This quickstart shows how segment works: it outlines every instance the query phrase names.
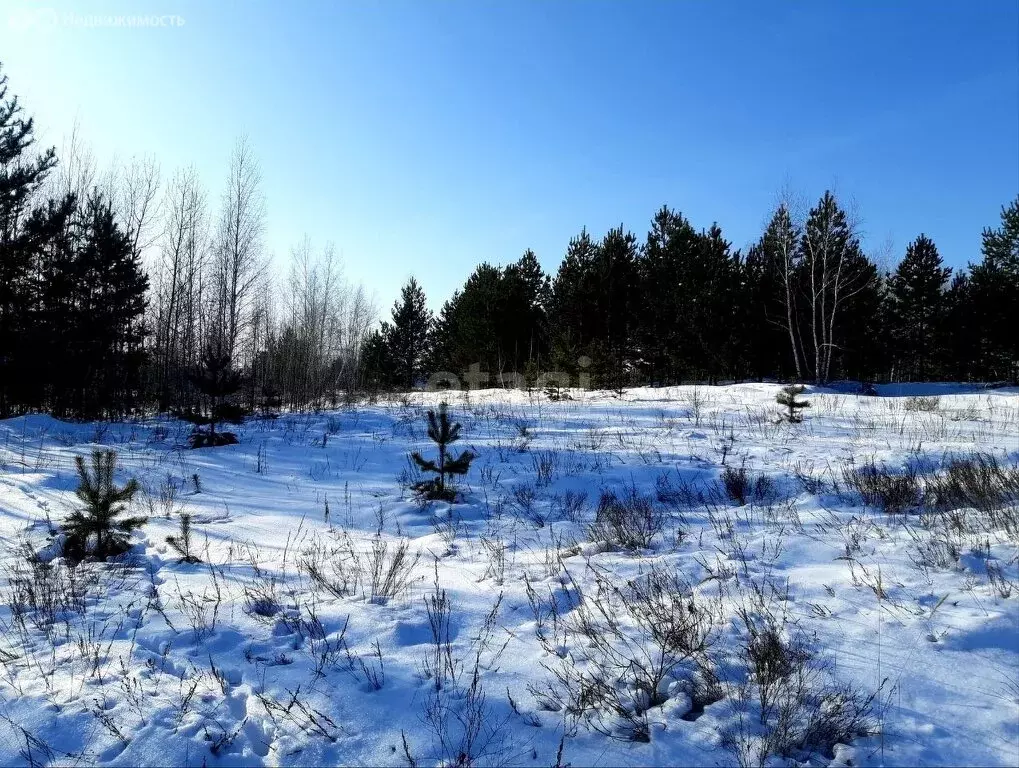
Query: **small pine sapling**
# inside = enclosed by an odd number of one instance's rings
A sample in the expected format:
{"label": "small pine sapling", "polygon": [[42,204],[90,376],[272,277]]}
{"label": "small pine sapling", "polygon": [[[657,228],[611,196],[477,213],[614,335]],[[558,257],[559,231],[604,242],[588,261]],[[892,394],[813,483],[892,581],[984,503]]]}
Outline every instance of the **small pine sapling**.
{"label": "small pine sapling", "polygon": [[801,384],[790,384],[783,387],[781,391],[776,397],[776,401],[787,409],[785,416],[786,420],[790,423],[801,423],[804,417],[798,411],[810,407],[810,402],[805,400],[798,400],[797,397],[804,392],[805,387]]}
{"label": "small pine sapling", "polygon": [[556,402],[573,399],[566,388],[561,387],[559,382],[553,379],[552,382],[546,385],[543,391],[546,397],[552,402]]}
{"label": "small pine sapling", "polygon": [[73,511],[65,522],[63,528],[66,535],[65,553],[69,559],[79,561],[90,554],[101,561],[129,550],[129,535],[131,531],[140,527],[148,520],[144,517],[120,517],[126,512],[128,503],[133,499],[139,488],[137,480],[132,478],[125,486],[118,488],[114,482],[117,455],[113,450],[97,451],[91,455],[91,467],[87,466],[84,458],[80,456],[74,457],[80,482],[75,494],[84,506]]}
{"label": "small pine sapling", "polygon": [[540,376],[538,364],[533,358],[529,358],[524,367],[524,380],[527,393],[529,395],[533,394]]}
{"label": "small pine sapling", "polygon": [[192,564],[200,563],[201,561],[194,553],[191,538],[191,527],[192,517],[190,513],[181,513],[179,520],[179,534],[166,536],[166,541],[180,556],[180,562]]}
{"label": "small pine sapling", "polygon": [[195,429],[189,438],[192,448],[211,447],[235,444],[239,441],[233,432],[215,430],[218,423],[243,424],[247,411],[229,399],[240,389],[240,374],[233,370],[230,356],[217,345],[210,345],[204,350],[198,369],[188,377],[204,401],[204,407],[179,412],[181,418],[193,424]]}
{"label": "small pine sapling", "polygon": [[428,437],[438,445],[439,453],[438,462],[424,459],[418,451],[411,454],[412,459],[420,470],[437,474],[435,478],[414,483],[414,490],[430,500],[444,500],[452,502],[456,497],[455,489],[448,487],[446,476],[467,474],[471,463],[476,456],[470,450],[466,450],[454,459],[448,453],[448,447],[460,438],[461,425],[450,420],[447,410],[447,404],[442,402],[437,413],[432,410],[428,410]]}

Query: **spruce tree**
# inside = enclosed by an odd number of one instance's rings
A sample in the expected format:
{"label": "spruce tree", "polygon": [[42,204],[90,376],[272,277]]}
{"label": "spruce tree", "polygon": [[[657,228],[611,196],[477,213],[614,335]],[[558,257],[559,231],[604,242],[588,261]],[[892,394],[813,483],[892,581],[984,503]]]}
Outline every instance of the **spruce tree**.
{"label": "spruce tree", "polygon": [[899,366],[898,378],[925,380],[936,373],[937,360],[942,343],[941,333],[944,312],[945,286],[952,272],[951,268],[943,267],[941,258],[933,241],[922,234],[907,247],[905,257],[889,280],[888,287],[890,336]]}
{"label": "spruce tree", "polygon": [[428,410],[428,436],[437,445],[439,453],[438,461],[424,459],[419,452],[413,452],[410,457],[421,471],[435,473],[435,478],[419,482],[414,485],[414,490],[431,500],[444,500],[452,502],[456,497],[456,491],[447,484],[446,476],[466,474],[475,456],[471,451],[466,450],[454,459],[448,453],[449,446],[460,439],[461,424],[450,421],[446,403],[442,402],[437,413],[433,410]]}
{"label": "spruce tree", "polygon": [[129,533],[147,522],[143,516],[122,517],[139,488],[137,480],[132,478],[125,486],[118,488],[113,481],[118,457],[114,451],[97,451],[92,452],[91,465],[87,466],[83,457],[75,456],[75,462],[80,482],[75,494],[84,506],[72,512],[63,525],[66,534],[65,553],[70,559],[79,560],[90,554],[100,560],[123,553],[129,548]]}

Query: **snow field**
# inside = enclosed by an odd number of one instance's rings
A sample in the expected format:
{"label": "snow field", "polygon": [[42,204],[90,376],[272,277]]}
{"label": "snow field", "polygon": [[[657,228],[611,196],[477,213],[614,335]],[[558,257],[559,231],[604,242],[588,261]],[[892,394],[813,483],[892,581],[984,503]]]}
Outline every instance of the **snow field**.
{"label": "snow field", "polygon": [[[0,527],[3,555],[0,614],[0,763],[136,765],[429,765],[440,764],[597,765],[835,764],[840,765],[1019,765],[1019,492],[1010,485],[991,507],[932,507],[927,497],[899,515],[865,502],[850,478],[868,464],[930,489],[957,459],[984,453],[1006,470],[1019,461],[1019,394],[945,386],[882,388],[878,398],[815,389],[803,424],[781,423],[774,384],[572,393],[576,399],[552,403],[539,394],[498,390],[444,394],[476,459],[461,485],[462,504],[424,503],[406,490],[416,475],[407,453],[432,454],[423,414],[444,395],[418,392],[395,400],[244,424],[235,447],[186,450],[187,425],[161,419],[118,424],[68,424],[38,415],[0,422]],[[137,477],[144,489],[135,504],[150,517],[133,550],[118,563],[65,567],[53,531],[75,502],[73,458],[102,446],[119,452],[120,478]],[[166,537],[180,534],[180,515],[190,514],[195,563],[185,562]]]}

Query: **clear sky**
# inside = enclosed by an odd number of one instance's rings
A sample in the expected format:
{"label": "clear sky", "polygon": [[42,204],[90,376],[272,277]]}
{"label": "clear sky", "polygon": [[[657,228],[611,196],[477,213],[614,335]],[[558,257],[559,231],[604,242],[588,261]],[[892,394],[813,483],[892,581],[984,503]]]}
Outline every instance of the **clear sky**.
{"label": "clear sky", "polygon": [[[737,248],[754,241],[783,187],[814,200],[829,186],[856,204],[869,252],[900,257],[907,242],[923,231],[935,239],[948,265],[979,259],[980,230],[997,222],[1000,207],[1019,192],[1019,2],[1013,0],[738,2],[699,0],[364,0],[252,2],[0,0],[0,60],[45,142],[59,146],[75,121],[101,161],[154,152],[167,178],[179,165],[194,164],[217,200],[234,140],[245,133],[262,165],[269,214],[267,244],[279,260],[307,233],[318,246],[331,240],[345,259],[348,276],[373,289],[385,310],[409,275],[416,274],[436,308],[481,260],[507,264],[531,246],[547,269],[555,271],[570,237],[585,226],[597,235],[622,222],[643,237],[652,214],[663,203],[680,210],[700,228],[717,221]],[[104,14],[171,15],[184,22],[149,28],[104,27]]]}

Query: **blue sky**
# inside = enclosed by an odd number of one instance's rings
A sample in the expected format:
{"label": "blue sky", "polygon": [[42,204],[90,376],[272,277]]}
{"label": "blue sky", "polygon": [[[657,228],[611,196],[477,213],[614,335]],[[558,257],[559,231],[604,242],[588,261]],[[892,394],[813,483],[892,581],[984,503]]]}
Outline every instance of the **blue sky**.
{"label": "blue sky", "polygon": [[[598,234],[622,222],[642,236],[654,211],[664,203],[682,211],[700,228],[717,221],[736,247],[755,240],[783,187],[813,202],[829,186],[858,210],[867,249],[881,258],[900,258],[908,241],[926,231],[952,267],[979,258],[980,230],[997,223],[999,208],[1019,192],[1019,4],[1014,0],[894,2],[709,2],[705,0],[397,0],[313,2],[78,2],[3,0],[0,4],[0,60],[45,142],[59,146],[75,121],[101,161],[154,152],[167,178],[180,165],[194,164],[217,200],[235,137],[246,134],[261,163],[269,213],[267,244],[282,265],[290,247],[307,234],[319,245],[331,240],[345,259],[348,277],[366,283],[386,310],[406,277],[416,274],[436,308],[481,260],[506,264],[531,246],[547,269],[555,271],[570,237],[584,226]],[[64,14],[154,14],[178,16],[184,23],[150,29],[83,26]]]}

